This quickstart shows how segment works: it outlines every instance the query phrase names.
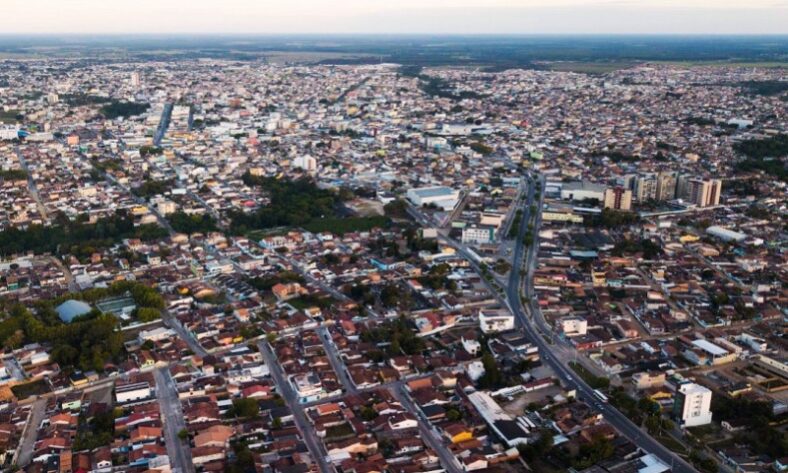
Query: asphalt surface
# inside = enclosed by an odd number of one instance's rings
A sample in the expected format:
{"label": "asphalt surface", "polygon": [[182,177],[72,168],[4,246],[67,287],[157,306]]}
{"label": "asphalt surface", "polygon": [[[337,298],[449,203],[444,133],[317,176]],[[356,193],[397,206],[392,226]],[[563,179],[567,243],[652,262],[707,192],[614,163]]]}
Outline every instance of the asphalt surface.
{"label": "asphalt surface", "polygon": [[287,380],[283,371],[277,360],[276,356],[271,347],[266,341],[260,341],[258,346],[267,366],[276,385],[279,393],[293,414],[294,421],[311,455],[319,467],[322,473],[331,473],[336,472],[334,468],[327,460],[320,441],[317,436],[313,427],[306,417],[303,406],[299,401],[298,397],[290,382]]}
{"label": "asphalt surface", "polygon": [[[613,406],[597,398],[592,388],[553,353],[554,348],[546,342],[524,310],[519,293],[520,285],[520,271],[512,269],[506,292],[508,302],[517,320],[538,348],[542,359],[569,388],[577,390],[577,396],[602,413],[606,421],[641,449],[655,455],[676,473],[687,473],[696,471],[693,467],[638,427]],[[523,240],[530,217],[530,205],[534,204],[535,190],[531,184],[528,193],[528,200],[525,207],[513,259],[513,268],[519,268],[524,255]],[[526,264],[530,277],[535,264],[538,231],[540,223],[538,216],[533,230],[535,243],[528,248]],[[526,295],[532,294],[532,280],[529,276],[526,280]]]}
{"label": "asphalt surface", "polygon": [[154,377],[156,381],[156,393],[163,419],[164,435],[168,454],[173,473],[194,473],[195,471],[191,455],[191,449],[178,437],[178,433],[186,427],[185,421],[176,385],[170,374],[168,366],[154,370]]}
{"label": "asphalt surface", "polygon": [[443,438],[438,432],[424,416],[420,409],[415,405],[403,384],[401,387],[390,389],[393,395],[405,409],[412,413],[417,419],[422,440],[437,454],[442,465],[448,473],[462,473],[463,470],[456,458],[446,446],[443,442]]}
{"label": "asphalt surface", "polygon": [[26,466],[32,459],[33,452],[37,436],[38,428],[43,420],[45,414],[45,410],[47,402],[45,398],[40,398],[35,401],[31,407],[21,443],[17,451],[19,452],[15,463],[21,467]]}

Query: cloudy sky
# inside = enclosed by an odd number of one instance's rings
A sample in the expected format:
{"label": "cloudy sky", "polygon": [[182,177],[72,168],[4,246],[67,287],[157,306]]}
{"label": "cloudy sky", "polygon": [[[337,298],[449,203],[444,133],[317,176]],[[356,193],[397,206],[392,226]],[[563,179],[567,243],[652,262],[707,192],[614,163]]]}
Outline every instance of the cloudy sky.
{"label": "cloudy sky", "polygon": [[348,33],[525,34],[602,33],[625,34],[677,33],[720,34],[788,34],[788,0],[32,0],[0,0],[0,34],[25,33],[245,33],[268,34],[291,33]]}

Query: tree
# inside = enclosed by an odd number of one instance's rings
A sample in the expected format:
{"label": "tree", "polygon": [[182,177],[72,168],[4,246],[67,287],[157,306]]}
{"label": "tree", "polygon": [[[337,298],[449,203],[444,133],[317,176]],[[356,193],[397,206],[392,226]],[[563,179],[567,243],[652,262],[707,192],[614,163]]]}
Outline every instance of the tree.
{"label": "tree", "polygon": [[179,431],[177,435],[178,435],[178,438],[183,441],[187,440],[189,437],[189,432],[188,430],[184,428]]}
{"label": "tree", "polygon": [[136,311],[136,316],[139,321],[143,323],[151,322],[157,320],[161,318],[161,314],[159,310],[154,308],[148,307],[139,307]]}
{"label": "tree", "polygon": [[231,408],[228,412],[228,415],[243,418],[256,418],[259,414],[259,406],[256,400],[251,398],[233,399]]}
{"label": "tree", "polygon": [[276,417],[272,420],[271,427],[272,429],[277,430],[282,428],[282,421],[280,417]]}
{"label": "tree", "polygon": [[364,406],[361,410],[361,417],[366,421],[370,421],[378,417],[378,414],[376,410],[371,407],[367,406]]}

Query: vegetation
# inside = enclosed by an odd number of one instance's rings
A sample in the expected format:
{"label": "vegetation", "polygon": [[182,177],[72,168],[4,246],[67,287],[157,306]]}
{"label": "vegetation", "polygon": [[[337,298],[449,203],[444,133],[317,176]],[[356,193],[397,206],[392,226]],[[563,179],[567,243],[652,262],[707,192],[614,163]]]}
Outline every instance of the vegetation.
{"label": "vegetation", "polygon": [[10,389],[16,398],[22,400],[34,395],[40,395],[49,392],[49,388],[47,383],[43,378],[38,380],[22,384],[15,385]]}
{"label": "vegetation", "polygon": [[339,195],[333,191],[319,188],[311,178],[303,178],[295,180],[281,179],[253,176],[247,172],[243,177],[244,183],[250,186],[259,186],[269,195],[270,204],[252,213],[236,212],[231,214],[231,230],[235,233],[242,234],[254,229],[262,229],[287,226],[304,226],[315,220],[331,217],[336,217],[336,210],[340,203]]}
{"label": "vegetation", "polygon": [[329,232],[339,235],[353,232],[368,231],[377,227],[382,228],[389,227],[390,221],[387,217],[381,216],[372,216],[368,217],[349,217],[345,218],[331,217],[314,219],[303,225],[304,229],[314,233]]}
{"label": "vegetation", "polygon": [[28,343],[48,343],[52,345],[51,358],[67,371],[74,367],[87,371],[92,370],[103,371],[107,361],[119,361],[125,352],[121,333],[115,330],[117,322],[114,316],[94,311],[87,315],[78,318],[68,324],[63,323],[51,303],[41,302],[35,315],[21,305],[14,306],[0,325],[0,337],[3,341],[3,345],[10,348],[17,348]]}
{"label": "vegetation", "polygon": [[14,181],[25,180],[28,178],[27,174],[24,170],[18,169],[14,169],[12,170],[0,170],[0,180]]}
{"label": "vegetation", "polygon": [[132,189],[133,193],[138,196],[147,199],[154,196],[163,194],[167,192],[172,188],[173,182],[170,180],[163,181],[147,180],[144,183],[137,187]]}
{"label": "vegetation", "polygon": [[743,88],[745,92],[752,95],[775,96],[782,95],[783,93],[788,91],[788,81],[783,81],[773,80],[771,81],[748,81],[739,83],[738,85]]}
{"label": "vegetation", "polygon": [[398,356],[403,354],[410,355],[420,353],[424,348],[424,340],[416,336],[414,332],[409,325],[405,317],[399,317],[398,319],[382,324],[377,327],[361,332],[361,340],[366,342],[378,344],[388,344],[385,351],[392,356]]}
{"label": "vegetation", "polygon": [[498,389],[506,387],[506,380],[495,359],[491,353],[486,350],[481,359],[485,372],[477,381],[478,386],[482,389]]}
{"label": "vegetation", "polygon": [[734,420],[745,421],[747,428],[743,431],[735,435],[736,442],[749,445],[755,453],[768,455],[774,458],[779,458],[788,452],[788,436],[772,425],[777,419],[772,410],[771,406],[768,402],[752,400],[745,398],[730,398],[723,396],[715,396],[712,400],[711,410],[719,421],[728,420]]}
{"label": "vegetation", "polygon": [[228,409],[227,416],[230,417],[251,418],[255,418],[259,416],[259,404],[255,399],[251,398],[242,398],[232,400],[232,406]]}
{"label": "vegetation", "polygon": [[283,271],[278,274],[252,278],[246,281],[251,286],[260,291],[269,291],[274,286],[280,283],[285,284],[297,282],[296,283],[304,284],[305,282],[304,278],[297,273],[289,271]]}
{"label": "vegetation", "polygon": [[761,171],[769,175],[776,177],[784,182],[788,182],[788,168],[785,162],[781,159],[788,155],[788,134],[782,134],[777,136],[761,139],[751,139],[743,141],[734,145],[734,149],[745,156],[747,158],[738,163],[736,167],[740,171],[744,172]]}
{"label": "vegetation", "polygon": [[391,218],[406,219],[410,218],[407,212],[407,204],[403,199],[398,199],[389,203],[384,206],[384,212],[386,216]]}
{"label": "vegetation", "polygon": [[59,94],[59,100],[70,106],[82,106],[109,103],[111,99],[107,97],[79,93],[77,94]]}
{"label": "vegetation", "polygon": [[13,123],[21,121],[24,119],[24,115],[17,110],[12,109],[8,110],[4,110],[0,109],[0,123]]}
{"label": "vegetation", "polygon": [[0,233],[0,254],[6,255],[31,251],[38,253],[74,254],[79,257],[88,256],[99,249],[111,246],[126,238],[139,238],[145,241],[155,240],[167,236],[166,230],[156,225],[149,224],[134,227],[134,217],[124,210],[119,210],[114,215],[102,218],[94,223],[87,223],[87,216],[81,216],[73,221],[64,216],[58,216],[52,226],[30,225],[27,229],[9,228]]}
{"label": "vegetation", "polygon": [[594,389],[604,389],[609,387],[610,383],[609,379],[604,377],[598,377],[586,369],[581,365],[570,361],[569,365],[588,385]]}
{"label": "vegetation", "polygon": [[198,233],[205,233],[219,230],[218,229],[215,219],[206,213],[202,214],[188,214],[181,211],[168,215],[167,219],[172,227],[176,232],[189,234]]}
{"label": "vegetation", "polygon": [[638,223],[640,219],[638,215],[632,212],[628,212],[611,209],[603,209],[601,213],[597,215],[588,216],[584,218],[584,225],[592,227],[614,228]]}
{"label": "vegetation", "polygon": [[103,446],[108,445],[112,442],[115,433],[114,422],[114,414],[112,410],[107,411],[95,414],[90,420],[86,420],[85,415],[80,415],[77,435],[72,446],[74,451],[87,450],[91,450]]}
{"label": "vegetation", "polygon": [[448,275],[451,271],[451,267],[447,264],[443,263],[431,267],[426,275],[421,277],[418,281],[424,286],[436,291],[444,289],[451,291],[455,291],[457,289],[457,285],[455,281],[448,279]]}
{"label": "vegetation", "polygon": [[127,117],[139,115],[147,111],[150,106],[146,103],[142,103],[119,101],[115,101],[113,100],[99,110],[102,115],[109,119],[113,119],[121,117]]}
{"label": "vegetation", "polygon": [[470,148],[474,151],[485,156],[489,155],[489,154],[493,153],[494,149],[488,145],[479,141],[477,141],[470,144]]}
{"label": "vegetation", "polygon": [[612,254],[615,256],[622,256],[626,254],[632,254],[641,253],[646,260],[652,260],[662,253],[661,246],[648,239],[633,240],[625,239],[619,242],[613,247]]}
{"label": "vegetation", "polygon": [[158,156],[163,154],[163,148],[155,146],[146,145],[140,147],[139,150],[141,157],[154,156]]}

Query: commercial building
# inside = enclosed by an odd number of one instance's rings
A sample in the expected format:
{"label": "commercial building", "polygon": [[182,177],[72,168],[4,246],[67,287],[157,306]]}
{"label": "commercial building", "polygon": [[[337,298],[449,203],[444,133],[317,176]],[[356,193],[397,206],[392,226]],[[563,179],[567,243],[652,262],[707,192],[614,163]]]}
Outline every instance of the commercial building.
{"label": "commercial building", "polygon": [[708,388],[694,383],[687,383],[680,386],[675,396],[673,411],[674,415],[682,427],[690,427],[710,424],[712,417],[710,409],[712,393]]}
{"label": "commercial building", "polygon": [[720,226],[711,226],[706,229],[706,233],[721,240],[728,242],[733,242],[738,243],[743,241],[747,239],[747,235],[743,233],[734,231]]}
{"label": "commercial building", "polygon": [[581,317],[567,317],[560,320],[560,325],[561,331],[564,335],[569,336],[581,336],[586,334],[588,325],[587,320]]}
{"label": "commercial building", "polygon": [[477,226],[473,226],[462,228],[462,242],[468,244],[488,244],[493,242],[495,238],[495,228],[491,226]]}
{"label": "commercial building", "polygon": [[606,187],[603,185],[593,183],[586,181],[582,181],[578,182],[571,182],[563,184],[561,188],[561,199],[576,201],[591,200],[604,201]]}
{"label": "commercial building", "polygon": [[406,195],[409,201],[414,205],[419,207],[430,204],[433,204],[445,210],[452,209],[455,207],[459,199],[459,191],[445,186],[436,186],[434,187],[413,188],[408,190]]}
{"label": "commercial building", "polygon": [[488,425],[497,435],[501,439],[510,447],[528,443],[529,437],[532,430],[536,428],[535,424],[525,417],[521,416],[515,419],[511,415],[504,411],[492,397],[485,392],[479,391],[468,394],[468,398]]}
{"label": "commercial building", "polygon": [[149,382],[136,382],[138,383],[122,384],[118,384],[115,389],[116,402],[119,404],[124,404],[144,400],[151,398],[152,394],[151,388]]}
{"label": "commercial building", "polygon": [[480,310],[479,315],[479,321],[482,332],[487,333],[501,332],[514,329],[514,316],[506,311],[486,310]]}

